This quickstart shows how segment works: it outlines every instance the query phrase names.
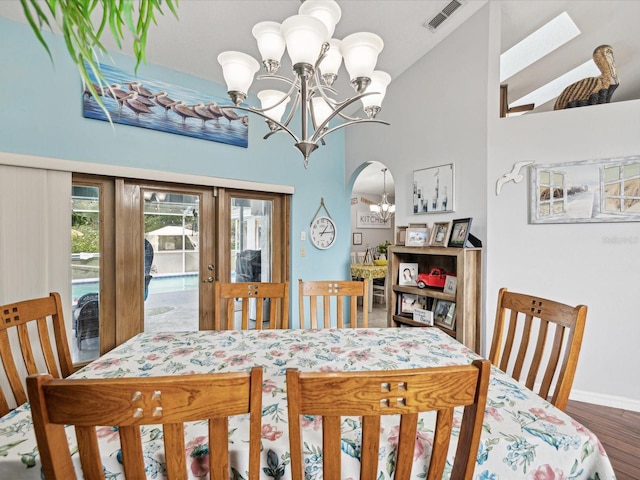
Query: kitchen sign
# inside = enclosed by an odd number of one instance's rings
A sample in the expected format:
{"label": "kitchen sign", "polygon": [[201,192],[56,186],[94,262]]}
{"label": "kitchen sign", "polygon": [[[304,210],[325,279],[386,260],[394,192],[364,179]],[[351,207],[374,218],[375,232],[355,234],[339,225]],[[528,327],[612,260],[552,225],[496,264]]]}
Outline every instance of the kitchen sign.
{"label": "kitchen sign", "polygon": [[371,212],[367,210],[361,210],[357,212],[356,221],[356,228],[390,228],[390,224],[389,220],[385,221],[381,220],[378,216]]}

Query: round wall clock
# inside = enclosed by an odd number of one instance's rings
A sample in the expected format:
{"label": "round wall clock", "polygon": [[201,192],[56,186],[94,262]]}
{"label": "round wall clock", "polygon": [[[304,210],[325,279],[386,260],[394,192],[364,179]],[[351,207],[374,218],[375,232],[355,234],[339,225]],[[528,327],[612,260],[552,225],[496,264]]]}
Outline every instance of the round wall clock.
{"label": "round wall clock", "polygon": [[320,216],[313,219],[310,225],[310,239],[312,244],[319,249],[328,249],[335,243],[337,232],[334,221],[330,217],[324,216]]}

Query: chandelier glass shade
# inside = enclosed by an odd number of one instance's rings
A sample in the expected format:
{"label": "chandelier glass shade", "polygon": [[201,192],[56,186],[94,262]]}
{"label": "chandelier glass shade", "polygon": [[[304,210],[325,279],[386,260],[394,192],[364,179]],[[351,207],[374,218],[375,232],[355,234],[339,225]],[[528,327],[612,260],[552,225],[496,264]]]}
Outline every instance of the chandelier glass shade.
{"label": "chandelier glass shade", "polygon": [[395,214],[395,205],[389,202],[386,190],[386,173],[388,169],[382,169],[383,175],[383,191],[380,203],[376,205],[370,205],[370,211],[374,214],[385,223]]}
{"label": "chandelier glass shade", "polygon": [[[334,0],[305,0],[299,8],[298,14],[285,19],[282,24],[272,21],[260,22],[253,27],[252,33],[256,40],[266,74],[257,76],[257,80],[274,80],[287,84],[288,92],[270,89],[260,91],[257,95],[261,103],[261,109],[241,105],[246,99],[255,74],[260,69],[258,61],[245,53],[233,51],[222,52],[217,59],[222,67],[227,90],[235,108],[263,116],[270,130],[265,139],[277,132],[286,132],[294,139],[296,148],[303,154],[306,169],[310,154],[323,144],[325,136],[337,130],[353,124],[368,122],[389,124],[374,117],[379,111],[391,77],[384,72],[374,71],[378,56],[384,45],[380,36],[366,32],[354,33],[341,40],[331,38],[341,15],[341,9]],[[332,88],[343,60],[351,83],[356,92],[354,96],[341,101],[335,99],[336,91]],[[286,49],[293,68],[293,77],[289,78],[276,74]],[[362,101],[366,118],[352,117],[345,114],[344,109],[358,101]],[[300,118],[299,135],[289,126],[294,118]],[[342,122],[336,125],[328,125],[338,117]]]}

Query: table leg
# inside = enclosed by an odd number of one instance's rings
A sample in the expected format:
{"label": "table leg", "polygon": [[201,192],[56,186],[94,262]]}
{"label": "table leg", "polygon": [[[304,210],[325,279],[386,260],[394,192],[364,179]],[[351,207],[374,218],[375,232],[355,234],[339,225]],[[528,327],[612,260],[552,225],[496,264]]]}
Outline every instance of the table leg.
{"label": "table leg", "polygon": [[373,298],[373,279],[371,278],[368,283],[368,312],[370,313],[372,312]]}

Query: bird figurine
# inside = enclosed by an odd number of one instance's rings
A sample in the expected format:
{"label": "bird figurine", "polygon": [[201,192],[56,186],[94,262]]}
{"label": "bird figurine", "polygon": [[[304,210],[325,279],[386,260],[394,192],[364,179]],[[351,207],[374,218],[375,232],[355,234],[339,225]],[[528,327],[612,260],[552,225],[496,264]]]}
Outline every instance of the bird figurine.
{"label": "bird figurine", "polygon": [[497,180],[496,187],[496,195],[499,195],[504,184],[510,181],[517,183],[521,182],[525,178],[520,172],[524,167],[529,165],[533,163],[532,161],[522,161],[514,164],[512,170],[501,177]]}
{"label": "bird figurine", "polygon": [[602,73],[600,76],[585,78],[574,83],[565,88],[557,99],[553,109],[556,110],[598,104],[609,103],[613,94],[619,83],[614,62],[613,51],[612,47],[608,45],[600,45],[593,51],[593,59],[596,65]]}

